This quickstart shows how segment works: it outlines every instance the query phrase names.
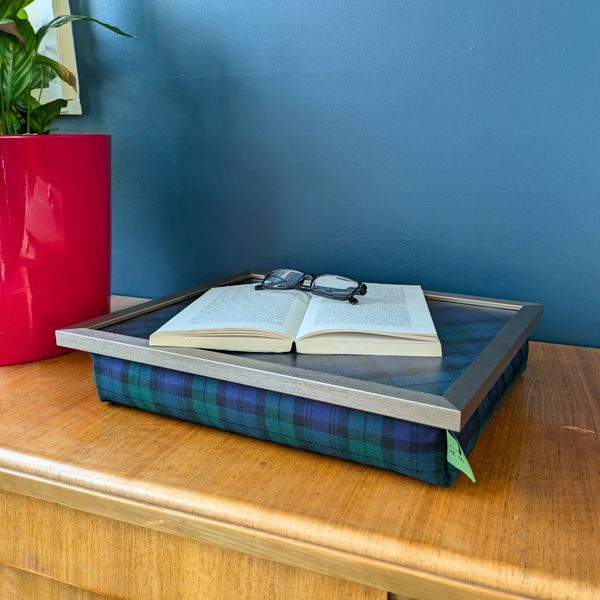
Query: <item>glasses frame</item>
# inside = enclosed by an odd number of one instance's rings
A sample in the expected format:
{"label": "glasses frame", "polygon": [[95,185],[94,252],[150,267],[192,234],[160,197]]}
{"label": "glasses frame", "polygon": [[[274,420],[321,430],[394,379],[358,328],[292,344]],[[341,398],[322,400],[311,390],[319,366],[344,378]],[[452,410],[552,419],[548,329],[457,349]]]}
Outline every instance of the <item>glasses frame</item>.
{"label": "glasses frame", "polygon": [[[326,273],[320,274],[312,274],[294,269],[283,269],[279,268],[267,272],[263,279],[262,283],[255,286],[255,290],[295,290],[308,291],[315,295],[339,301],[347,301],[353,305],[359,303],[355,295],[364,296],[367,292],[367,288],[366,284],[355,279],[337,274]],[[313,286],[317,278],[323,276],[342,277],[356,282],[357,286],[354,290],[343,297],[336,297],[314,290]],[[275,288],[264,286],[264,283],[274,272],[283,270],[294,271],[303,275],[296,283],[289,286],[290,287]],[[311,279],[310,284],[306,287],[305,282],[307,278]]]}

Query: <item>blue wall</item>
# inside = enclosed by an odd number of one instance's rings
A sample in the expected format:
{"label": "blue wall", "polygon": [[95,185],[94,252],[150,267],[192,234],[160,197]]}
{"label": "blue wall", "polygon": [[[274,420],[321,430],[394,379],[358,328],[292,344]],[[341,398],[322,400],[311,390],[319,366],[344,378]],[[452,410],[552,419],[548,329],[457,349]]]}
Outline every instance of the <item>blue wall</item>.
{"label": "blue wall", "polygon": [[600,347],[600,4],[595,0],[504,0],[500,2],[424,0],[197,0],[118,2],[114,0],[72,1],[72,9],[116,25],[138,37],[132,41],[83,22],[74,26],[85,116],[60,118],[62,132],[107,132],[113,135],[113,292],[155,297],[242,270],[289,266],[316,272],[337,271],[368,281],[418,283],[429,289],[545,303],[547,311],[534,339]]}

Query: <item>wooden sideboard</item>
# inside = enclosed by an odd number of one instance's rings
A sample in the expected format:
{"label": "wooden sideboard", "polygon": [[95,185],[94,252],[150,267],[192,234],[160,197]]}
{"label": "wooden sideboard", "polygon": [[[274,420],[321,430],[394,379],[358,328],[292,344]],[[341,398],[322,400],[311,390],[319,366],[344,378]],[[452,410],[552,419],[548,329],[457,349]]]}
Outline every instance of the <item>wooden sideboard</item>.
{"label": "wooden sideboard", "polygon": [[417,598],[423,600],[505,599],[527,597],[559,600],[600,598],[600,350],[532,342],[529,369],[509,393],[469,458],[478,481],[475,485],[462,475],[453,487],[442,489],[388,472],[288,448],[98,401],[93,382],[90,356],[77,352],[35,363],[0,368],[0,598],[163,600],[286,599],[329,600]]}

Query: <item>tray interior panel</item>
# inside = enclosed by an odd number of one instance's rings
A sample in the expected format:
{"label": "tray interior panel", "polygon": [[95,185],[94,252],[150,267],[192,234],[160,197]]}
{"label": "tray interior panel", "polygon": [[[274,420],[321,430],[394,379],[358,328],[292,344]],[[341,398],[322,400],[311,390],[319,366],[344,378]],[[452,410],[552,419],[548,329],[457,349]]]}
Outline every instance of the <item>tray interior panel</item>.
{"label": "tray interior panel", "polygon": [[[337,375],[440,395],[444,394],[448,389],[487,346],[515,314],[517,310],[491,308],[444,301],[428,300],[428,305],[442,345],[443,358],[339,355],[312,355],[292,353],[230,353],[236,355],[264,361]],[[151,334],[194,300],[194,298],[132,318],[117,324],[106,327],[101,330],[148,340]]]}

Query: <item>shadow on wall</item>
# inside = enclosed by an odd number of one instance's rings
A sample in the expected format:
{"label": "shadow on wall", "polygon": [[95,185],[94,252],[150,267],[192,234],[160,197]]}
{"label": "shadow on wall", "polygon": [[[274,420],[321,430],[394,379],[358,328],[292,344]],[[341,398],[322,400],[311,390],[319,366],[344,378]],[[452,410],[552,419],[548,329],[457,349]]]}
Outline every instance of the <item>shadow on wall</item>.
{"label": "shadow on wall", "polygon": [[[186,40],[177,38],[180,16],[167,18],[152,2],[137,7],[123,6],[113,15],[104,13],[99,17],[136,26],[136,39],[123,43],[96,29],[93,35],[75,35],[83,46],[80,60],[87,123],[113,132],[114,247],[115,281],[126,281],[134,289],[175,290],[202,280],[248,268],[271,268],[284,262],[307,269],[355,271],[370,250],[376,264],[383,260],[374,243],[381,220],[389,221],[392,198],[386,203],[379,194],[376,210],[365,200],[373,194],[366,184],[374,179],[361,176],[363,168],[376,168],[382,161],[372,152],[373,165],[359,155],[373,144],[354,132],[360,127],[356,117],[363,107],[353,106],[354,113],[344,114],[339,85],[345,78],[320,69],[238,73],[229,54],[233,51],[222,42],[223,32],[196,24]],[[154,285],[139,269],[142,259],[158,277]],[[197,62],[182,50],[189,47],[198,57]],[[76,10],[87,11],[87,2],[79,2]]]}
{"label": "shadow on wall", "polygon": [[[224,31],[195,23],[187,38],[180,39],[181,19],[151,2],[135,7],[125,5],[113,14],[103,12],[100,18],[135,26],[136,39],[124,43],[97,29],[92,36],[76,36],[84,51],[80,53],[87,123],[113,132],[113,281],[124,282],[138,294],[156,296],[249,268],[265,270],[284,265],[312,271],[341,271],[365,280],[390,279],[390,265],[395,265],[391,279],[410,281],[404,247],[420,227],[417,205],[408,194],[402,197],[395,179],[400,168],[398,141],[390,132],[382,139],[379,101],[363,83],[355,96],[349,95],[358,74],[351,71],[333,72],[316,66],[268,72],[235,72],[240,60],[222,40]],[[398,84],[393,76],[386,78],[389,98],[398,98]],[[293,64],[296,56],[280,56],[281,61]],[[87,11],[86,0],[77,3],[77,10]],[[198,56],[197,62],[190,56],[188,48]]]}
{"label": "shadow on wall", "polygon": [[[118,124],[130,123],[113,134],[113,242],[114,268],[113,280],[126,281],[143,295],[156,296],[238,271],[270,264],[273,240],[272,233],[281,230],[281,200],[278,169],[280,159],[268,136],[256,134],[266,113],[248,78],[232,76],[225,49],[207,29],[191,46],[189,38],[183,41],[198,54],[198,67],[194,68],[174,50],[179,17],[170,23],[157,13],[153,2],[135,6],[124,6],[119,9],[126,23],[139,23],[141,30],[132,32],[137,38],[131,42],[130,72],[123,77],[115,70],[101,69],[111,48],[99,48],[95,36],[76,36],[84,51],[78,54],[82,79],[84,113],[105,130],[117,115]],[[72,10],[86,11],[88,2],[82,0]],[[103,60],[95,60],[99,52],[103,53]],[[145,260],[146,266],[140,270],[140,260]]]}
{"label": "shadow on wall", "polygon": [[[176,118],[170,121],[161,145],[155,149],[161,157],[160,201],[158,205],[162,256],[168,257],[173,276],[169,284],[173,290],[250,268],[267,270],[285,263],[309,270],[323,266],[324,256],[334,260],[341,255],[356,263],[358,259],[344,252],[346,245],[352,251],[353,230],[357,229],[356,215],[351,216],[352,200],[330,175],[348,170],[343,163],[332,165],[336,158],[322,142],[321,107],[311,115],[308,100],[298,93],[297,84],[283,73],[237,73],[228,59],[228,49],[210,32],[204,32],[200,49],[204,71],[200,76],[180,75],[186,68],[167,52],[161,54],[163,71],[170,74],[154,90],[163,88]],[[156,113],[154,107],[162,101],[157,97],[155,102],[147,99],[144,114]],[[298,257],[305,257],[305,264],[297,265]],[[333,253],[323,252],[329,246],[333,246]],[[346,182],[353,181],[349,172]]]}

